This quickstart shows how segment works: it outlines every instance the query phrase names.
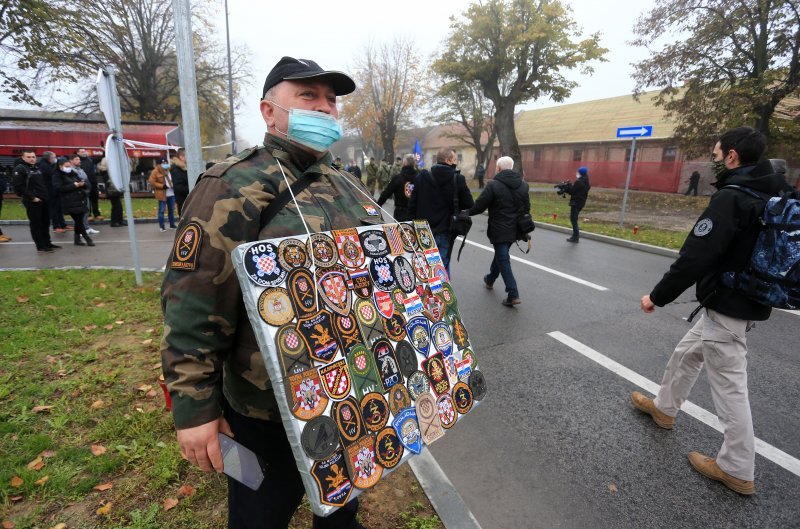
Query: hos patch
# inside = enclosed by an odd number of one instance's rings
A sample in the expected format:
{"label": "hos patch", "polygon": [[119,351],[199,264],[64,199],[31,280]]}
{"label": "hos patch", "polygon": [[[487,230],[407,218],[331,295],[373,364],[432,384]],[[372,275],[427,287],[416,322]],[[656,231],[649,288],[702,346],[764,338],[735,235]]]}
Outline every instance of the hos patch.
{"label": "hos patch", "polygon": [[378,482],[383,472],[383,468],[377,464],[377,460],[375,450],[375,438],[371,435],[365,435],[349,446],[345,448],[347,463],[353,485],[362,490],[370,488]]}
{"label": "hos patch", "polygon": [[362,344],[358,344],[347,354],[347,359],[354,390],[359,401],[368,393],[381,391],[382,389],[372,353]]}
{"label": "hos patch", "polygon": [[371,432],[378,432],[386,426],[390,413],[389,406],[382,394],[376,392],[365,395],[361,402],[361,410],[364,426]]}
{"label": "hos patch", "polygon": [[286,285],[292,300],[295,310],[299,316],[303,316],[317,312],[317,303],[314,280],[310,271],[304,268],[297,268],[288,274]]}
{"label": "hos patch", "polygon": [[257,305],[258,313],[262,320],[268,324],[277,327],[285,324],[293,320],[295,315],[288,292],[284,288],[276,287],[265,289],[258,298]]}
{"label": "hos patch", "polygon": [[345,359],[341,359],[318,369],[321,378],[324,384],[324,388],[329,397],[334,400],[342,400],[350,393],[351,385],[351,381],[350,376]]}
{"label": "hos patch", "polygon": [[323,415],[313,419],[305,425],[301,435],[301,446],[308,457],[315,460],[324,460],[333,455],[339,445],[338,438],[337,427],[333,419]]}
{"label": "hos patch", "polygon": [[306,344],[294,325],[290,324],[286,324],[278,329],[275,336],[275,343],[280,355],[280,359],[283,369],[284,374],[287,376],[297,374],[311,368],[311,362]]}
{"label": "hos patch", "polygon": [[423,446],[421,434],[417,420],[415,408],[410,407],[402,410],[395,417],[392,422],[392,426],[396,432],[402,445],[411,452],[415,454],[420,454]]}
{"label": "hos patch", "polygon": [[311,468],[311,472],[317,484],[320,500],[322,504],[338,507],[344,506],[347,502],[353,488],[347,469],[344,455],[342,451],[336,451],[333,455],[322,461],[316,461]]}
{"label": "hos patch", "polygon": [[303,339],[309,351],[311,357],[315,360],[325,363],[330,362],[335,356],[339,350],[339,344],[335,336],[331,319],[331,314],[323,310],[315,314],[304,318],[299,318],[296,328]]}
{"label": "hos patch", "polygon": [[199,222],[191,221],[181,231],[176,238],[174,245],[169,268],[174,270],[193,271],[197,270],[198,266],[197,262],[202,244],[203,230]]}
{"label": "hos patch", "polygon": [[310,264],[310,260],[306,244],[297,239],[292,238],[290,239],[285,239],[278,244],[278,260],[281,266],[288,270],[292,270],[298,268],[307,268]]}
{"label": "hos patch", "polygon": [[453,389],[452,395],[454,404],[459,414],[464,415],[471,409],[473,402],[473,396],[472,392],[467,384],[463,382],[458,382]]}
{"label": "hos patch", "polygon": [[373,258],[369,266],[370,275],[374,285],[379,290],[387,292],[391,292],[397,284],[396,277],[394,273],[392,262],[386,257]]}
{"label": "hos patch", "polygon": [[376,456],[379,464],[387,469],[393,468],[399,464],[404,453],[404,449],[396,432],[393,427],[387,427],[380,431],[376,438]]}
{"label": "hos patch", "polygon": [[289,375],[287,388],[292,404],[291,413],[299,419],[306,421],[310,420],[322,414],[327,406],[328,399],[323,390],[319,375],[316,369],[312,368],[295,375]]}
{"label": "hos patch", "polygon": [[429,393],[425,393],[416,400],[416,404],[417,418],[422,438],[425,444],[429,445],[440,438],[445,434],[441,424],[435,398]]}
{"label": "hos patch", "polygon": [[274,244],[267,242],[260,242],[252,245],[242,254],[242,259],[244,268],[250,280],[254,283],[260,286],[273,287],[279,286],[286,279],[287,271],[277,262],[277,249]]}
{"label": "hos patch", "polygon": [[352,397],[348,397],[340,402],[335,402],[332,407],[331,414],[337,426],[343,444],[347,445],[351,444],[364,435],[365,431],[363,427],[362,419],[358,402]]}

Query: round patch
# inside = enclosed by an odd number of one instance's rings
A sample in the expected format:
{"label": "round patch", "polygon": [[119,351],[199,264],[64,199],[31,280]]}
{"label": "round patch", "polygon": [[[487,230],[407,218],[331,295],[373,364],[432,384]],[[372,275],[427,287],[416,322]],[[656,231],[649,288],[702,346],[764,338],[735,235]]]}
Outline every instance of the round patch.
{"label": "round patch", "polygon": [[368,230],[360,233],[359,236],[365,255],[371,258],[385,257],[390,251],[389,243],[384,233],[378,230]]}
{"label": "round patch", "polygon": [[698,221],[693,230],[693,234],[698,237],[703,237],[711,233],[713,226],[712,220],[708,218],[705,218]]}
{"label": "round patch", "polygon": [[382,291],[391,292],[397,284],[396,279],[391,261],[386,257],[377,257],[372,260],[369,266],[370,274],[374,287]]}
{"label": "round patch", "polygon": [[310,264],[309,255],[305,244],[298,239],[290,238],[280,242],[278,246],[278,260],[281,266],[287,270],[291,270],[297,268],[307,268]]}
{"label": "round patch", "polygon": [[391,389],[389,393],[389,404],[390,410],[393,415],[397,416],[400,410],[411,406],[411,397],[406,387],[401,384],[396,384]]}
{"label": "round patch", "polygon": [[279,286],[285,280],[287,273],[286,269],[281,266],[277,259],[277,249],[274,244],[267,242],[261,242],[251,245],[242,255],[243,265],[247,274],[251,281],[260,286],[271,287]]}
{"label": "round patch", "polygon": [[462,351],[462,360],[469,361],[473,370],[477,367],[477,360],[473,352],[468,347]]}
{"label": "round patch", "polygon": [[257,304],[259,316],[268,324],[277,327],[292,321],[295,315],[287,289],[277,287],[265,289],[260,295]]}
{"label": "round patch", "polygon": [[357,402],[354,397],[349,397],[344,400],[334,403],[331,410],[331,415],[336,423],[339,433],[344,444],[350,444],[354,442],[363,435],[363,425],[360,410]]}
{"label": "round patch", "polygon": [[393,261],[393,269],[398,287],[405,293],[410,293],[415,291],[416,283],[416,279],[414,269],[409,261],[400,255]]}
{"label": "round patch", "polygon": [[376,457],[380,465],[387,469],[391,469],[398,465],[402,458],[404,451],[402,444],[399,439],[395,430],[391,427],[387,427],[380,431],[376,438]]}
{"label": "round patch", "polygon": [[450,394],[443,394],[436,400],[437,409],[442,426],[447,429],[451,428],[456,422],[457,414]]}
{"label": "round patch", "polygon": [[409,225],[404,223],[399,223],[400,234],[401,238],[401,242],[404,248],[408,252],[413,252],[418,249],[418,243],[416,235],[413,228]]}
{"label": "round patch", "polygon": [[373,392],[365,395],[361,402],[362,417],[365,426],[369,431],[378,432],[386,426],[389,416],[389,408],[388,404],[384,398],[380,393]]}
{"label": "round patch", "polygon": [[356,301],[355,308],[356,315],[359,320],[366,325],[371,326],[377,322],[379,316],[377,310],[370,299],[360,299]]}
{"label": "round patch", "polygon": [[399,342],[405,338],[406,334],[406,330],[405,328],[406,322],[403,316],[398,312],[394,312],[390,318],[382,320],[383,327],[386,334],[393,341]]}
{"label": "round patch", "polygon": [[336,450],[338,446],[338,440],[337,427],[333,419],[327,416],[320,416],[313,419],[305,425],[301,435],[301,444],[304,451],[311,459],[318,460],[328,459]]}
{"label": "round patch", "polygon": [[444,283],[442,286],[442,290],[439,295],[443,298],[446,303],[448,308],[456,310],[457,309],[456,304],[457,301],[453,290],[449,283]]}
{"label": "round patch", "polygon": [[430,383],[426,375],[422,371],[416,370],[408,378],[407,387],[412,400],[416,400],[419,395],[429,392],[430,388]]}
{"label": "round patch", "polygon": [[395,355],[397,359],[401,373],[407,378],[415,371],[419,369],[416,353],[414,349],[408,341],[402,340],[397,345],[395,351]]}
{"label": "round patch", "polygon": [[312,233],[308,240],[308,250],[315,265],[319,267],[330,267],[338,261],[338,256],[334,240],[326,234],[322,233]]}
{"label": "round patch", "polygon": [[484,377],[481,371],[473,370],[470,375],[468,380],[468,384],[471,390],[472,390],[473,398],[478,401],[482,400],[486,393],[486,385]]}
{"label": "round patch", "polygon": [[463,382],[458,382],[453,389],[452,395],[454,404],[458,413],[464,415],[471,409],[473,402],[473,397],[472,392],[467,384]]}
{"label": "round patch", "polygon": [[306,350],[305,343],[294,325],[284,325],[276,332],[275,339],[276,346],[279,352],[295,357],[300,355]]}

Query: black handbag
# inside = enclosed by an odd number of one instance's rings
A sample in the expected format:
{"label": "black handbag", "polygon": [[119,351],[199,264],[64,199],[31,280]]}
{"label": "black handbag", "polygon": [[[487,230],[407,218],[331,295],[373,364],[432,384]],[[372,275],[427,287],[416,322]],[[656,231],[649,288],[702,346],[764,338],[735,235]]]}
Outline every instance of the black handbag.
{"label": "black handbag", "polygon": [[535,224],[529,211],[524,211],[523,204],[518,202],[518,198],[512,188],[508,185],[504,183],[509,190],[511,194],[514,207],[517,212],[516,223],[516,233],[515,237],[517,242],[517,246],[519,247],[518,241],[528,242],[528,249],[523,253],[529,253],[531,248],[531,238],[530,234],[535,230]]}

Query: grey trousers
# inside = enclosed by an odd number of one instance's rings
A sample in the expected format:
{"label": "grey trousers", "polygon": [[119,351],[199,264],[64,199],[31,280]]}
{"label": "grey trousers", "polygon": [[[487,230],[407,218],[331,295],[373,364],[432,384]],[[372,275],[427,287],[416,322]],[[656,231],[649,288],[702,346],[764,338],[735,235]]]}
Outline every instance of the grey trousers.
{"label": "grey trousers", "polygon": [[724,440],[716,458],[719,467],[733,477],[749,481],[754,479],[754,462],[755,458],[754,435],[747,385],[747,349],[745,333],[752,327],[752,322],[730,317],[705,308],[700,319],[677,345],[667,365],[658,394],[654,401],[655,406],[666,415],[676,416],[681,406],[687,398],[705,363],[715,409],[724,433]]}

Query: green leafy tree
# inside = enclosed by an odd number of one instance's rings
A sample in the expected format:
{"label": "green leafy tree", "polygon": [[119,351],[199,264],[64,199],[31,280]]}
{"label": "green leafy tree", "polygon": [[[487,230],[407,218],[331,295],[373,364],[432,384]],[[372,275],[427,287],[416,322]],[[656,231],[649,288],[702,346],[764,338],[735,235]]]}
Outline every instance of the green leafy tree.
{"label": "green leafy tree", "polygon": [[496,130],[494,126],[494,104],[483,95],[483,90],[479,82],[462,82],[458,81],[446,82],[434,80],[435,84],[440,85],[432,100],[433,116],[434,121],[441,123],[457,123],[463,127],[460,133],[451,133],[446,136],[465,142],[476,150],[476,166],[485,166],[489,158],[496,139]]}
{"label": "green leafy tree", "polygon": [[69,27],[76,19],[75,12],[65,7],[64,2],[56,0],[4,0],[0,5],[0,90],[12,101],[36,105],[42,105],[34,95],[36,90],[51,81],[58,79],[75,79],[70,73],[68,67],[69,49],[75,44],[66,42],[59,29],[65,25]]}
{"label": "green leafy tree", "polygon": [[[638,20],[636,27],[637,38],[633,43],[650,49],[650,57],[636,65],[635,77],[639,93],[652,86],[663,88],[655,100],[677,121],[676,136],[680,145],[691,155],[708,152],[708,144],[721,130],[740,125],[753,126],[768,136],[772,152],[793,148],[797,153],[799,107],[796,100],[800,87],[800,0],[658,0],[656,6]],[[673,35],[681,35],[681,41],[672,41]]]}
{"label": "green leafy tree", "polygon": [[546,96],[557,102],[563,101],[577,84],[563,76],[566,71],[579,67],[582,72],[592,72],[588,61],[602,58],[606,50],[599,45],[600,35],[595,33],[580,41],[580,29],[571,17],[571,10],[559,0],[489,0],[485,2],[470,5],[460,18],[452,18],[451,32],[445,44],[445,49],[433,65],[434,71],[445,79],[480,84],[484,94],[495,106],[494,124],[497,130],[501,153],[512,157],[521,170],[521,156],[514,123],[515,105]]}

